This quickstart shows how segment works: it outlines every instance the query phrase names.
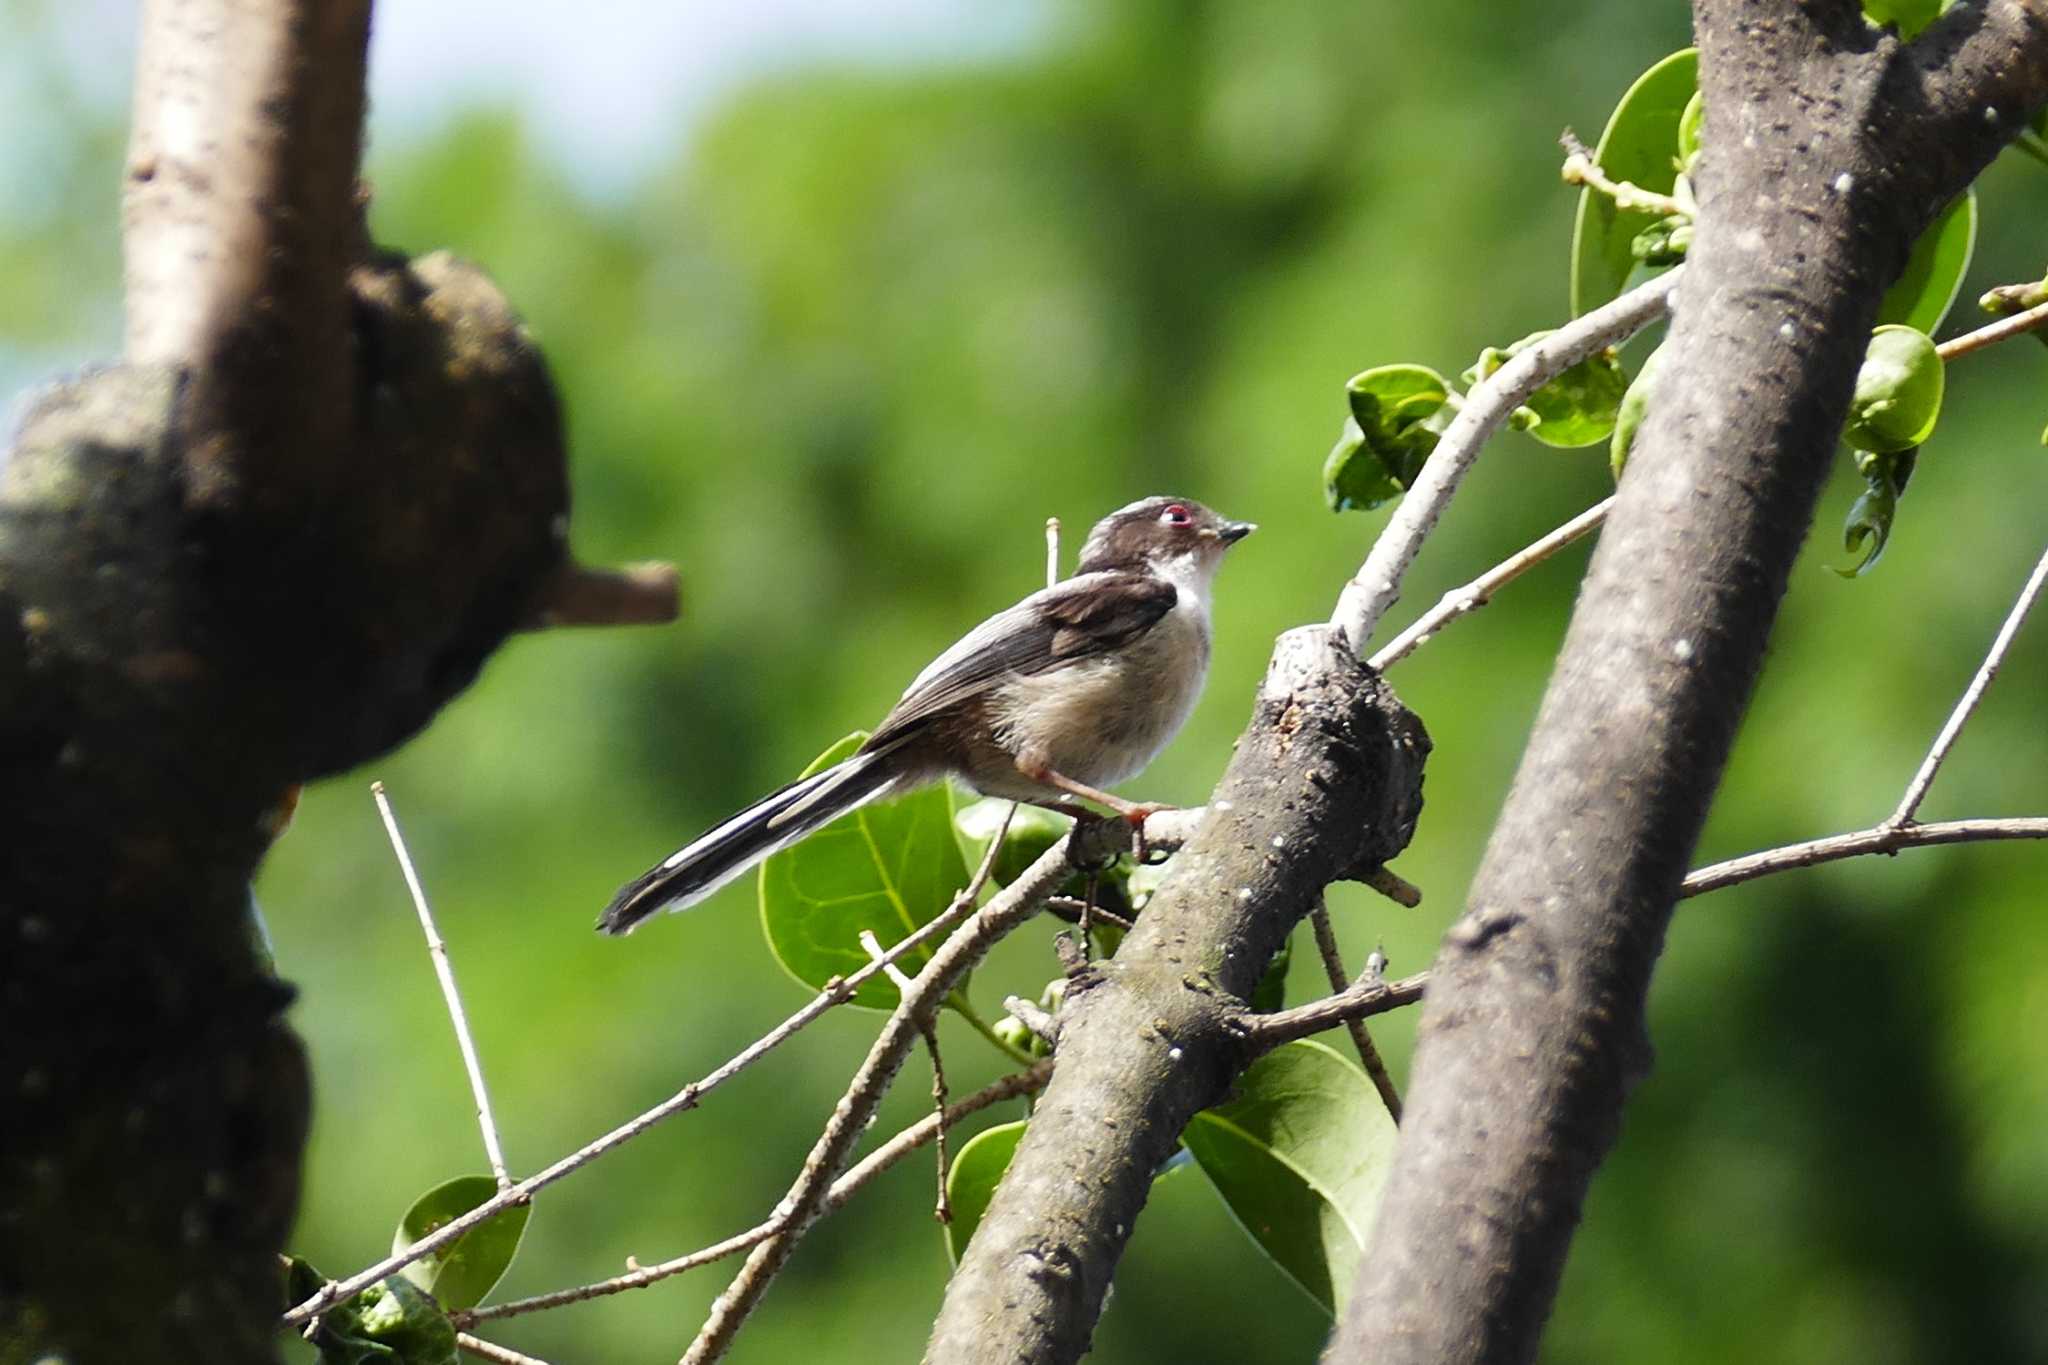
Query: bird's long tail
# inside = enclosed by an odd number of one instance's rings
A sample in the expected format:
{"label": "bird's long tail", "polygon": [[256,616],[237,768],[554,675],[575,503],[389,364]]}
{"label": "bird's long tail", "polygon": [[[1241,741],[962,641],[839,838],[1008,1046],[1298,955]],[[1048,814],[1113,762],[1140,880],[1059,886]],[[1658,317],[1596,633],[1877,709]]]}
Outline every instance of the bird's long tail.
{"label": "bird's long tail", "polygon": [[895,777],[881,753],[860,753],[835,766],[785,786],[724,821],[620,889],[597,923],[606,934],[625,934],[660,909],[681,910],[697,903],[774,853],[793,844],[834,819],[881,795]]}

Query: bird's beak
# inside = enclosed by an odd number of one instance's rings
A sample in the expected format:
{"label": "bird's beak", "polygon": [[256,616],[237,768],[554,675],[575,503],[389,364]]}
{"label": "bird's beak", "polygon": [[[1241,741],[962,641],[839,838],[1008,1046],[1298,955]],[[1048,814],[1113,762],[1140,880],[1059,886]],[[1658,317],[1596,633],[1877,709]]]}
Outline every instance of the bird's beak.
{"label": "bird's beak", "polygon": [[1225,545],[1233,544],[1258,529],[1255,523],[1230,521],[1224,523],[1219,532],[1220,538]]}

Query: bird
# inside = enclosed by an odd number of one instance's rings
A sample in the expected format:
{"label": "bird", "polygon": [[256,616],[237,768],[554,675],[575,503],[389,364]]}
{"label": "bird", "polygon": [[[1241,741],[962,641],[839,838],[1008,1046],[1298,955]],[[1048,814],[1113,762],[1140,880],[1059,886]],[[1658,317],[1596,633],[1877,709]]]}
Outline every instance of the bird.
{"label": "bird", "polygon": [[1084,543],[1075,574],[986,619],[924,667],[856,752],[836,765],[782,787],[715,826],[620,889],[597,923],[603,932],[623,935],[660,909],[682,910],[704,899],[769,856],[866,803],[952,777],[988,796],[1073,810],[1076,798],[1097,803],[1139,828],[1147,816],[1167,807],[1127,801],[1102,789],[1141,771],[1185,723],[1202,689],[1210,658],[1212,582],[1226,550],[1257,527],[1227,519],[1191,499],[1159,495],[1133,502],[1098,521]]}

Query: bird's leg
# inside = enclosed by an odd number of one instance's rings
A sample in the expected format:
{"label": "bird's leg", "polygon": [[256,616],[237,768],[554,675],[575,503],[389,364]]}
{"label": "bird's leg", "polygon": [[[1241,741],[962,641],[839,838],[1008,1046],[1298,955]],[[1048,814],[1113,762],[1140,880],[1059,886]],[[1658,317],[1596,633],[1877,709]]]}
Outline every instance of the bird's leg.
{"label": "bird's leg", "polygon": [[1019,754],[1014,762],[1022,774],[1031,780],[1097,803],[1114,812],[1133,828],[1135,839],[1134,855],[1140,863],[1145,861],[1144,823],[1151,815],[1176,808],[1165,803],[1135,803],[1072,779],[1054,769],[1042,759],[1029,754]]}

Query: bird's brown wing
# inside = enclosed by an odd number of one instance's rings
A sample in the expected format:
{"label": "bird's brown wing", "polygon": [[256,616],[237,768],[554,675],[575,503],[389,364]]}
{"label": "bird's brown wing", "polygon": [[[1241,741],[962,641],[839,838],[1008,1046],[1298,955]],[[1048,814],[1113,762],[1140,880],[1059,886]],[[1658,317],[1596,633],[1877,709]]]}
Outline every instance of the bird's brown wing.
{"label": "bird's brown wing", "polygon": [[1005,678],[1037,674],[1072,665],[1118,647],[1148,631],[1172,610],[1179,597],[1173,584],[1152,575],[1113,571],[1080,575],[1035,594],[982,623],[927,666],[875,730],[864,748],[875,749],[898,744],[936,715],[985,692]]}

